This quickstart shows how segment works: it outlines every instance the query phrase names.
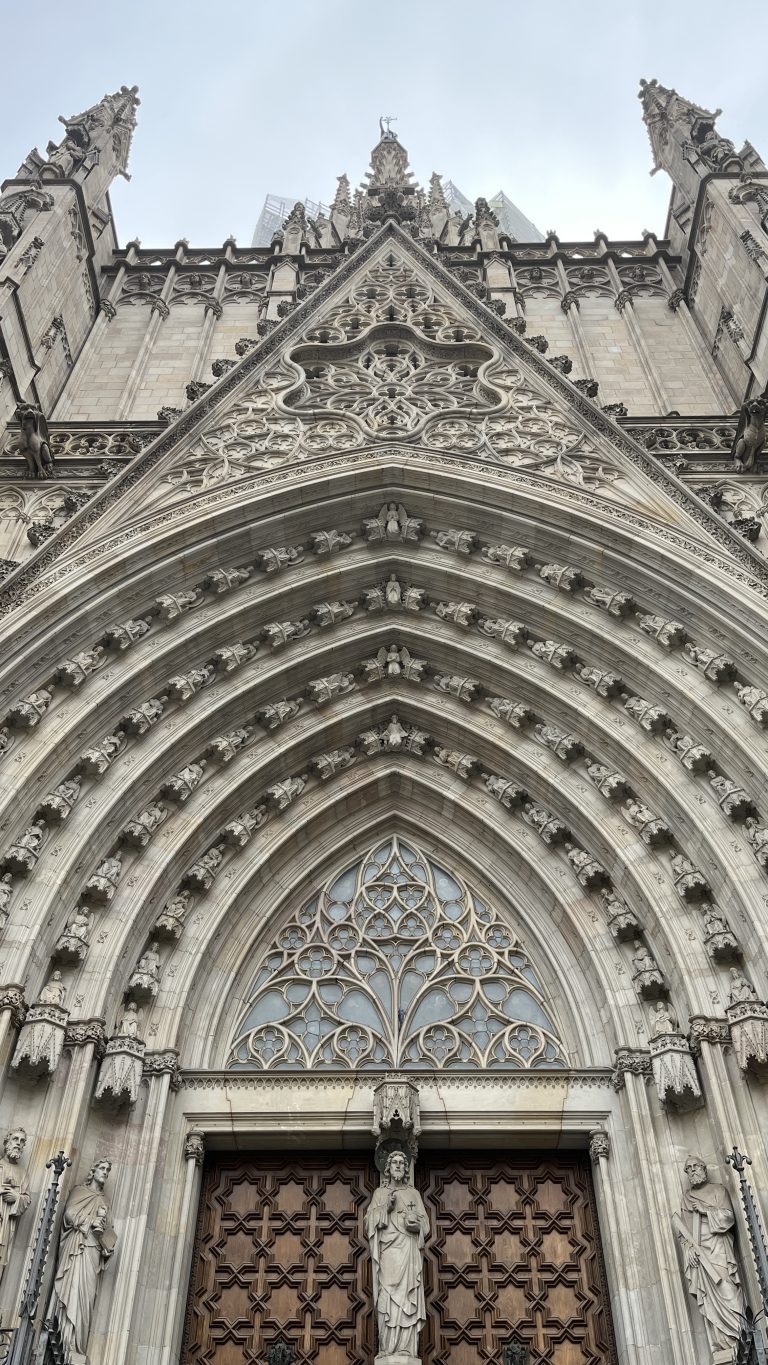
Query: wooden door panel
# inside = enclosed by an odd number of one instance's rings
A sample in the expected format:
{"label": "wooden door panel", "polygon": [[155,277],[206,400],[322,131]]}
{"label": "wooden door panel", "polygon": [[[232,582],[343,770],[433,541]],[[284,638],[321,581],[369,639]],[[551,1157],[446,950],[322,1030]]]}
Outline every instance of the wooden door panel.
{"label": "wooden door panel", "polygon": [[372,1360],[373,1332],[369,1259],[362,1218],[373,1189],[375,1172],[367,1156],[358,1158],[258,1157],[219,1158],[205,1169],[182,1363],[192,1365],[264,1365],[269,1344],[280,1340],[294,1347],[296,1365],[347,1365],[350,1360]]}
{"label": "wooden door panel", "polygon": [[[615,1360],[589,1170],[586,1161],[533,1155],[426,1153],[417,1162],[417,1180],[432,1224],[425,1262],[427,1321],[420,1346],[424,1365],[501,1365],[504,1347],[514,1338],[529,1343],[533,1365],[607,1365]],[[277,1340],[293,1346],[296,1365],[373,1365],[374,1341],[370,1259],[363,1228],[364,1213],[378,1178],[368,1155],[320,1158],[252,1155],[216,1158],[205,1169],[182,1365],[265,1365],[268,1346]]]}
{"label": "wooden door panel", "polygon": [[514,1339],[528,1343],[532,1365],[605,1365],[615,1359],[589,1169],[586,1161],[535,1156],[454,1153],[449,1156],[424,1151],[419,1161],[417,1178],[432,1227],[426,1258],[427,1323],[420,1348],[425,1365],[500,1365],[505,1345]]}

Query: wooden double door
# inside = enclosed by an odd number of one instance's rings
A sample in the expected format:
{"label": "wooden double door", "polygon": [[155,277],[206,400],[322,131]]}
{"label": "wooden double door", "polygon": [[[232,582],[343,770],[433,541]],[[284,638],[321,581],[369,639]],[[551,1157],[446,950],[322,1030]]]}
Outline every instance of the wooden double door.
{"label": "wooden double door", "polygon": [[[531,1365],[612,1365],[615,1356],[588,1162],[537,1154],[422,1153],[416,1177],[431,1223],[425,1266],[427,1322],[420,1341],[423,1365],[502,1365],[504,1347],[515,1340],[529,1344]],[[371,1365],[376,1352],[370,1262],[364,1231],[364,1212],[379,1178],[368,1156],[239,1155],[217,1157],[206,1165],[192,1272],[182,1365],[265,1365],[270,1344],[290,1346],[295,1365]]]}

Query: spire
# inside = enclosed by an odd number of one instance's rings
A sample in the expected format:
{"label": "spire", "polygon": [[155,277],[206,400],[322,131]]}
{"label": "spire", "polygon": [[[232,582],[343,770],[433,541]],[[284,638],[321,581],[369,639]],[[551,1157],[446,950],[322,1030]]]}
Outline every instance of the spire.
{"label": "spire", "polygon": [[350,184],[348,176],[342,173],[337,179],[337,190],[331,208],[332,214],[337,214],[345,216],[349,216],[352,211],[352,206],[350,196]]}
{"label": "spire", "polygon": [[41,176],[46,179],[64,179],[73,176],[82,168],[88,170],[108,152],[112,158],[111,175],[120,174],[127,178],[127,166],[133,132],[136,125],[136,110],[139,105],[138,87],[122,87],[112,95],[105,95],[98,104],[68,119],[60,115],[59,120],[64,126],[67,136],[59,143],[49,142],[46,149],[47,159],[41,167]]}
{"label": "spire", "polygon": [[704,172],[742,170],[742,160],[736,153],[733,143],[719,135],[715,128],[716,121],[722,112],[719,108],[711,111],[680,96],[676,90],[662,86],[656,79],[649,81],[641,80],[639,94],[654,156],[655,169],[670,169],[674,156],[672,144],[676,143],[689,163],[700,162]]}
{"label": "spire", "polygon": [[402,223],[414,221],[418,217],[417,186],[410,170],[407,151],[391,128],[392,115],[379,119],[381,137],[371,154],[371,164],[365,178],[369,184],[363,186],[363,217],[375,225],[391,217]]}
{"label": "spire", "polygon": [[430,212],[434,214],[447,211],[448,206],[446,200],[441,178],[438,173],[434,172],[430,175],[429,190],[429,206]]}

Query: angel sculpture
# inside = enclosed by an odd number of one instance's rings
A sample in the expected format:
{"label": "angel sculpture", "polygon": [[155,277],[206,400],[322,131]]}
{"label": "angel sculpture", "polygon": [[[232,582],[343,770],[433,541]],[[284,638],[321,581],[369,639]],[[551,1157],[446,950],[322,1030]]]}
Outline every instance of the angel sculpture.
{"label": "angel sculpture", "polygon": [[363,667],[368,681],[379,681],[385,678],[403,677],[412,681],[421,681],[423,671],[426,666],[426,661],[414,658],[406,647],[393,644],[388,647],[381,647],[374,658],[364,661]]}
{"label": "angel sculpture", "polygon": [[764,449],[766,438],[765,418],[768,413],[768,401],[764,398],[752,400],[744,404],[740,411],[736,433],[731,453],[735,469],[740,472],[750,471],[754,469],[758,457]]}
{"label": "angel sculpture", "polygon": [[20,435],[7,449],[5,453],[22,456],[25,460],[29,477],[39,479],[53,478],[54,470],[54,461],[50,446],[47,426],[44,416],[32,408],[27,407],[19,411]]}
{"label": "angel sculpture", "polygon": [[365,520],[363,524],[363,533],[368,543],[374,544],[385,541],[392,542],[418,542],[423,524],[421,520],[409,517],[403,505],[391,502],[382,506],[377,517]]}

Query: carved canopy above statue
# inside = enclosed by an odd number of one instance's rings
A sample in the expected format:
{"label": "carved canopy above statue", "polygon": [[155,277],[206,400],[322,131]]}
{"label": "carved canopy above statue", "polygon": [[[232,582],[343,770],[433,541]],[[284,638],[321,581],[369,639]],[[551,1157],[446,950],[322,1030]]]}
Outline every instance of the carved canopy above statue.
{"label": "carved canopy above statue", "polygon": [[527,955],[508,925],[461,881],[412,846],[392,836],[327,883],[318,894],[289,920],[260,964],[252,986],[251,997],[232,1044],[228,1065],[235,1068],[296,1070],[307,1068],[553,1068],[567,1065],[557,1031]]}

